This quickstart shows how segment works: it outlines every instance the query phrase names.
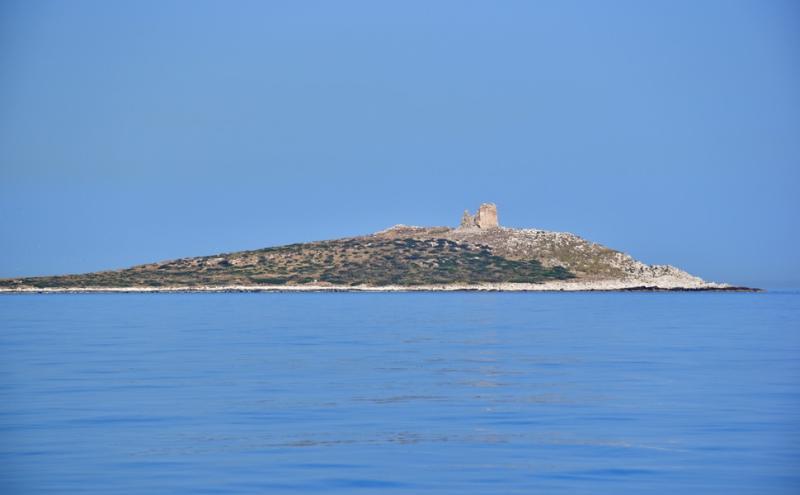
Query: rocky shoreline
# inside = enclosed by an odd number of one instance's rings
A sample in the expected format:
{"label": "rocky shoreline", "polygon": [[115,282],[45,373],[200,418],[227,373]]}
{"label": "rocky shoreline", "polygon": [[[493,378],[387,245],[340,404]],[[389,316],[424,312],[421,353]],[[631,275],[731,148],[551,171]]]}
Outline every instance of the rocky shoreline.
{"label": "rocky shoreline", "polygon": [[291,292],[762,292],[762,289],[713,283],[691,284],[686,286],[674,285],[655,285],[634,281],[622,281],[606,280],[590,282],[582,281],[548,282],[539,284],[517,283],[485,284],[462,284],[406,286],[395,285],[385,286],[284,285],[273,285],[245,286],[241,285],[221,286],[127,287],[60,287],[37,288],[32,287],[0,288],[0,294],[91,293],[224,293]]}

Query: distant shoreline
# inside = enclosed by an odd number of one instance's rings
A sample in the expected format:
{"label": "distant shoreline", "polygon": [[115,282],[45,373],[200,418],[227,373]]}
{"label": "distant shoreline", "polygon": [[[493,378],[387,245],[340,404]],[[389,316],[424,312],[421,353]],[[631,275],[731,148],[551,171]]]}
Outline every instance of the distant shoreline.
{"label": "distant shoreline", "polygon": [[32,288],[0,288],[0,294],[101,293],[208,293],[309,292],[763,292],[763,289],[719,284],[706,284],[695,286],[657,286],[653,285],[617,283],[606,281],[596,282],[568,282],[535,284],[519,283],[468,285],[386,286],[292,286],[288,285],[274,286],[206,286],[144,287],[86,287],[70,288],[66,287]]}

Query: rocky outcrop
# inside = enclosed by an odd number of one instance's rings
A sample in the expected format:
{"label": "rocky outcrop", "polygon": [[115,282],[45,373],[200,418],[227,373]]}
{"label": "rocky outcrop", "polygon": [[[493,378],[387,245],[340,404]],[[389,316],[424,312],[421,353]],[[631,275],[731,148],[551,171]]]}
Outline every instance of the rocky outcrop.
{"label": "rocky outcrop", "polygon": [[557,290],[619,290],[643,287],[654,289],[675,289],[684,288],[694,290],[707,289],[711,290],[726,289],[728,285],[709,282],[670,265],[646,265],[627,254],[587,240],[571,233],[546,231],[538,229],[518,229],[502,227],[490,228],[479,228],[475,225],[461,228],[396,226],[375,235],[394,237],[411,237],[421,239],[446,239],[451,241],[489,248],[493,254],[511,260],[538,260],[545,267],[563,267],[575,275],[575,279],[559,282],[553,286]]}

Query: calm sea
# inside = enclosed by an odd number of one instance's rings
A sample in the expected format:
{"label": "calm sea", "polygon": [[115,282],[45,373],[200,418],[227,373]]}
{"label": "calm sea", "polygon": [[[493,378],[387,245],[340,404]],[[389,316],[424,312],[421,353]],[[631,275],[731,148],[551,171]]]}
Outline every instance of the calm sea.
{"label": "calm sea", "polygon": [[7,494],[263,494],[267,493],[556,494],[767,494],[800,492],[800,292],[772,292],[760,294],[656,293],[512,294],[508,293],[338,294],[240,294],[0,295],[0,493]]}

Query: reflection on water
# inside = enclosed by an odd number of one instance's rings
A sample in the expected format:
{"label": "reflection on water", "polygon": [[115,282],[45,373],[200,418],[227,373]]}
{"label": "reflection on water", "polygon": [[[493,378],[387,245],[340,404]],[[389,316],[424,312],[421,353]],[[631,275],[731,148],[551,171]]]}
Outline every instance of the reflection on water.
{"label": "reflection on water", "polygon": [[3,296],[0,304],[0,493],[296,493],[300,492],[497,493],[671,493],[680,488],[692,493],[794,493],[800,489],[800,408],[800,294],[224,294]]}

